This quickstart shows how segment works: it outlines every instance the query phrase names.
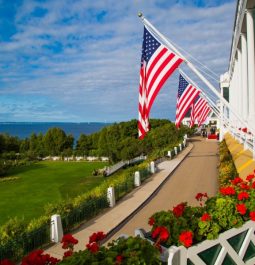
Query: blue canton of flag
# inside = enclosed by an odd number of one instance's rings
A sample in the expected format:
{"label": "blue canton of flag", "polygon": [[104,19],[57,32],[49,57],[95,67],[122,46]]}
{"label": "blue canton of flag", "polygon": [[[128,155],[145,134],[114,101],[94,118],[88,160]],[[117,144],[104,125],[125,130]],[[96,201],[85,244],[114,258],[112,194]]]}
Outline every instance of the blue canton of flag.
{"label": "blue canton of flag", "polygon": [[143,61],[146,61],[147,64],[151,57],[157,49],[161,44],[152,36],[146,28],[144,30],[144,35],[142,51],[141,63],[142,65]]}
{"label": "blue canton of flag", "polygon": [[181,74],[179,77],[179,83],[178,94],[178,98],[180,98],[186,88],[189,84],[183,77]]}

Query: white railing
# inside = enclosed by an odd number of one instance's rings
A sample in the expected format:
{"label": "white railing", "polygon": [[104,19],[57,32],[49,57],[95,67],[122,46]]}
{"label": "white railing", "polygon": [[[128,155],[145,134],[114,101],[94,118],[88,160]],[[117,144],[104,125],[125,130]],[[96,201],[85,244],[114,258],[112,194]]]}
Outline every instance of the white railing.
{"label": "white railing", "polygon": [[107,167],[105,171],[105,175],[108,176],[116,172],[122,168],[128,165],[131,165],[147,159],[147,156],[140,155],[142,156],[139,156],[130,160],[122,161],[119,162],[110,167]]}
{"label": "white railing", "polygon": [[[242,227],[238,228],[234,228],[220,234],[218,239],[212,240],[207,240],[188,248],[183,247],[185,246],[172,246],[169,248],[162,247],[161,260],[169,265],[187,265],[191,264],[198,265],[205,265],[209,264],[220,265],[226,264],[233,265],[254,265],[255,263],[255,221],[247,221]],[[143,229],[135,229],[135,235],[140,237],[146,239],[147,235]],[[153,243],[149,238],[148,240]]]}
{"label": "white railing", "polygon": [[241,128],[241,130],[232,127],[229,131],[235,139],[239,141],[239,143],[243,145],[245,150],[246,149],[247,149],[251,151],[253,155],[254,160],[255,158],[255,147],[254,140],[255,138],[252,133],[247,132],[243,132]]}
{"label": "white railing", "polygon": [[179,247],[170,247],[169,250],[168,265],[180,265],[193,264],[200,265],[213,264],[217,265],[228,264],[236,264],[241,265],[250,264],[250,265],[255,263],[255,234],[254,236],[255,225],[254,221],[248,221],[240,228],[234,228],[227,231],[219,235],[219,238],[215,240],[206,240],[199,244],[193,246],[187,249],[183,246]]}

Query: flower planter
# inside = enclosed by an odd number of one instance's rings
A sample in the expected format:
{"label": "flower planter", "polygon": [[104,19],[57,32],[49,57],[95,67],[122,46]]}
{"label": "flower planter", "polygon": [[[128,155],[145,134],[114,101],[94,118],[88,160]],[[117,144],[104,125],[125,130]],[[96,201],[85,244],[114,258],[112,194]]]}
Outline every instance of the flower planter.
{"label": "flower planter", "polygon": [[[183,246],[172,246],[168,248],[162,246],[161,260],[166,263],[170,265],[242,265],[247,264],[251,265],[255,264],[255,221],[247,221],[242,227],[238,228],[234,228],[224,232],[219,235],[218,239],[214,240],[206,240],[193,246],[186,248]],[[142,229],[136,229],[134,234],[153,242],[148,236],[149,234]]]}

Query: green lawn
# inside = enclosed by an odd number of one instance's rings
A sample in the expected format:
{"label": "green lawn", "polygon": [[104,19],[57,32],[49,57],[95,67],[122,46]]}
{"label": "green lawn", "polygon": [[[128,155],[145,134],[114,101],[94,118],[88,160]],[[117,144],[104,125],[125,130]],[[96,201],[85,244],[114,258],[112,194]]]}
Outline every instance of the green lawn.
{"label": "green lawn", "polygon": [[93,169],[102,168],[108,164],[101,162],[46,162],[40,162],[27,166],[16,168],[9,172],[8,176],[19,177],[17,180],[5,182],[0,182],[0,225],[6,222],[12,216],[23,217],[27,220],[40,216],[44,211],[44,205],[49,202],[55,202],[68,197],[74,197],[93,188],[103,181],[103,177],[96,176],[92,176]]}

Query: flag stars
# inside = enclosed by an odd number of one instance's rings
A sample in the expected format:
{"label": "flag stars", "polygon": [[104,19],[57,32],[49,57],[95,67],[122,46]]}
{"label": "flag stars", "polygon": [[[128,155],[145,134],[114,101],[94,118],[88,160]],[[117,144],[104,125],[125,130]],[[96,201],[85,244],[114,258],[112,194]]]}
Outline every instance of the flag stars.
{"label": "flag stars", "polygon": [[145,29],[144,39],[143,43],[142,56],[142,60],[146,60],[147,62],[149,61],[151,57],[160,45],[160,43],[148,32],[146,28]]}

